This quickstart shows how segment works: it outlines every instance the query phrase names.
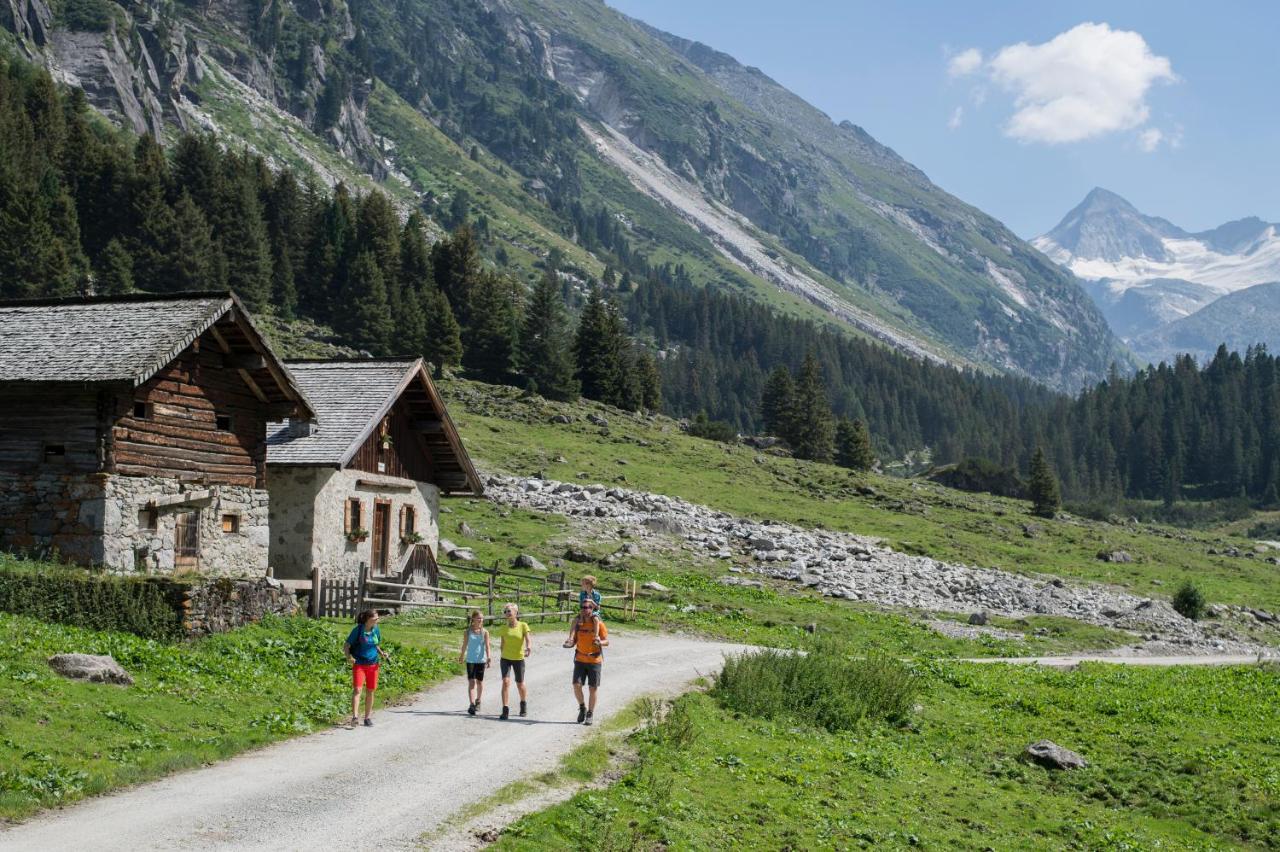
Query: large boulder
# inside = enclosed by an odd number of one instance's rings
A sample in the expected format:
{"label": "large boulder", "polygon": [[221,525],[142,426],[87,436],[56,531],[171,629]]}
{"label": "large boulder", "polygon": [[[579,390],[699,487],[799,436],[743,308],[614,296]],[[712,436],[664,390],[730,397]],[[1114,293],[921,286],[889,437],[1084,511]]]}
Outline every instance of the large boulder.
{"label": "large boulder", "polygon": [[133,685],[133,677],[110,655],[95,655],[70,653],[54,655],[48,659],[48,664],[55,672],[67,678],[82,679],[97,683],[108,683],[126,686]]}
{"label": "large boulder", "polygon": [[1104,551],[1098,552],[1097,557],[1100,561],[1123,564],[1132,562],[1133,558],[1130,554],[1122,550]]}
{"label": "large boulder", "polygon": [[1075,752],[1057,745],[1049,740],[1041,740],[1027,746],[1022,755],[1025,760],[1050,769],[1075,769],[1088,767],[1088,762],[1084,757]]}
{"label": "large boulder", "polygon": [[513,567],[517,568],[541,571],[547,571],[546,566],[533,556],[528,554],[520,554],[513,559]]}

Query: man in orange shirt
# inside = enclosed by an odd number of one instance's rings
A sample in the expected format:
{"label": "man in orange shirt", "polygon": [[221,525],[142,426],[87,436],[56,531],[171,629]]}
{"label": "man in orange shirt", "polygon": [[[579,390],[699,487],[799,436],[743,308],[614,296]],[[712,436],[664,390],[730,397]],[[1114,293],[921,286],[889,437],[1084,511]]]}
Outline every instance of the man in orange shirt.
{"label": "man in orange shirt", "polygon": [[[575,696],[579,704],[578,723],[592,725],[603,659],[603,648],[609,645],[607,628],[596,612],[596,603],[588,597],[582,601],[580,614],[576,620],[574,637],[564,643],[564,647],[576,647],[572,682]],[[584,700],[583,685],[589,686],[589,702]]]}

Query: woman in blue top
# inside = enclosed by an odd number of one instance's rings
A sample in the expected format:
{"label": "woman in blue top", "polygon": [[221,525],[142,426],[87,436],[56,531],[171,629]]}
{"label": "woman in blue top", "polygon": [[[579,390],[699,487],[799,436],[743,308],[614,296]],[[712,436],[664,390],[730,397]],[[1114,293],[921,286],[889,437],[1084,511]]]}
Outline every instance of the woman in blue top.
{"label": "woman in blue top", "polygon": [[465,662],[467,672],[469,705],[467,713],[475,716],[480,707],[485,670],[491,665],[490,635],[483,625],[484,615],[477,609],[471,611],[460,649],[459,662]]}
{"label": "woman in blue top", "polygon": [[377,683],[380,659],[391,659],[381,647],[381,636],[378,628],[379,614],[374,610],[365,610],[358,615],[358,623],[348,636],[343,647],[343,652],[352,668],[353,680],[352,713],[348,727],[355,727],[357,723],[361,689],[365,689],[364,716],[363,725],[372,727],[371,715]]}

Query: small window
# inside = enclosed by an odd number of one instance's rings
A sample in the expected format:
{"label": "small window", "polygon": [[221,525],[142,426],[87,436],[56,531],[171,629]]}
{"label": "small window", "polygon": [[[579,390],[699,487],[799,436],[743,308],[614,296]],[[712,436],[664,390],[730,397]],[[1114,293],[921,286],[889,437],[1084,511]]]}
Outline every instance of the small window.
{"label": "small window", "polygon": [[349,498],[346,504],[346,508],[344,528],[344,532],[350,533],[356,530],[362,529],[362,512],[361,501],[357,498]]}
{"label": "small window", "polygon": [[65,462],[66,452],[65,445],[59,444],[45,444],[43,451],[43,459],[45,463],[59,464]]}
{"label": "small window", "polygon": [[232,419],[230,415],[216,415],[215,421],[217,429],[221,431],[232,431]]}
{"label": "small window", "polygon": [[155,531],[158,526],[158,510],[154,507],[143,507],[138,510],[138,528],[142,531]]}
{"label": "small window", "polygon": [[416,533],[416,512],[415,507],[407,505],[403,507],[400,534],[404,536]]}
{"label": "small window", "polygon": [[240,516],[237,514],[224,514],[222,517],[222,529],[224,533],[238,533],[240,526]]}
{"label": "small window", "polygon": [[133,407],[133,417],[140,419],[146,419],[150,417],[151,413],[151,407],[146,401],[135,401]]}

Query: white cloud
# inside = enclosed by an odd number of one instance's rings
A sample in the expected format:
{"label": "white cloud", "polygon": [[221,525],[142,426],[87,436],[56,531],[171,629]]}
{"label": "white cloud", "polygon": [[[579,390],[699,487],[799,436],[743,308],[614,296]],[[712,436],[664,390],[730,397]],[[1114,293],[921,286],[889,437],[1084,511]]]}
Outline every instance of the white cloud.
{"label": "white cloud", "polygon": [[1176,81],[1169,59],[1154,54],[1138,32],[1113,30],[1107,24],[1083,23],[1040,45],[1021,43],[1003,48],[985,64],[992,79],[1014,94],[1016,111],[1005,127],[1006,135],[1023,142],[1068,143],[1141,127],[1150,115],[1145,96],[1154,83]]}
{"label": "white cloud", "polygon": [[1165,134],[1160,129],[1154,128],[1147,128],[1140,132],[1138,138],[1138,143],[1141,150],[1148,153],[1154,152],[1165,138]]}
{"label": "white cloud", "polygon": [[964,110],[963,106],[957,106],[952,113],[947,123],[947,127],[952,130],[954,130],[960,127],[962,123]]}
{"label": "white cloud", "polygon": [[984,61],[981,52],[975,48],[969,48],[951,57],[948,64],[948,72],[950,76],[955,77],[966,76],[978,70]]}

